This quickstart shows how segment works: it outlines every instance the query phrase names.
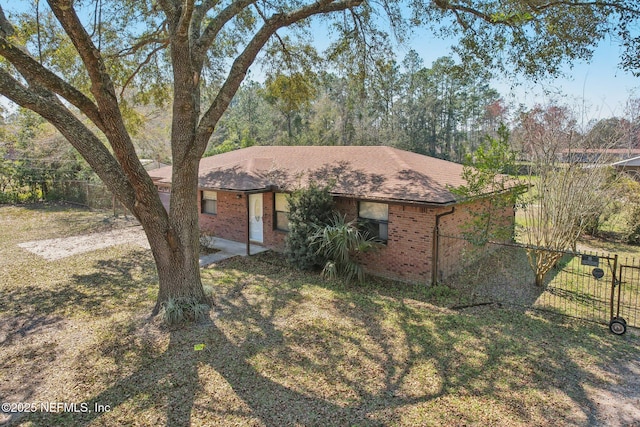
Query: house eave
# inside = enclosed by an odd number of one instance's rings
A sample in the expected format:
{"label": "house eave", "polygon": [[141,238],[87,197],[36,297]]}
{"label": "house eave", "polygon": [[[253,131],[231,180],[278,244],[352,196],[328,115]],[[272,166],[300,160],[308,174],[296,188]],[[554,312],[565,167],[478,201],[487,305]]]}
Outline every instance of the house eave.
{"label": "house eave", "polygon": [[364,201],[381,202],[393,204],[412,205],[416,206],[437,207],[448,206],[459,203],[455,200],[451,200],[439,202],[440,201],[432,201],[409,199],[386,197],[380,197],[358,194],[330,193],[335,197],[341,197],[362,200]]}
{"label": "house eave", "polygon": [[[340,197],[368,201],[387,203],[409,205],[431,207],[444,207],[454,205],[460,202],[454,199],[442,201],[434,201],[385,197],[375,196],[363,194],[358,194],[334,192],[329,193],[334,197]],[[232,192],[244,194],[252,194],[270,192],[288,192],[275,185],[246,189],[242,189],[225,187],[200,185],[198,190],[205,191],[217,191]]]}

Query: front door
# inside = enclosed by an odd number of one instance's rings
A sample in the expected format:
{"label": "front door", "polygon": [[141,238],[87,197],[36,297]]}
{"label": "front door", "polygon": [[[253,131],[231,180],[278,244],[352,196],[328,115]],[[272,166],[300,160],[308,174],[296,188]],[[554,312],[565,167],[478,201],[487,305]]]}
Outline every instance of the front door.
{"label": "front door", "polygon": [[255,242],[262,243],[263,241],[263,194],[249,194],[249,230],[250,240]]}

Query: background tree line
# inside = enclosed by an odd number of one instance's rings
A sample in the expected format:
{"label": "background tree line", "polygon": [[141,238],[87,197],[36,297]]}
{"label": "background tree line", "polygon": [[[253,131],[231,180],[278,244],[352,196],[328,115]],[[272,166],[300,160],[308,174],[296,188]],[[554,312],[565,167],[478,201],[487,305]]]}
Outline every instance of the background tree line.
{"label": "background tree line", "polygon": [[253,79],[242,86],[213,134],[207,153],[213,154],[256,144],[265,145],[389,145],[423,154],[460,162],[468,152],[474,151],[486,134],[493,134],[500,123],[506,121],[506,111],[499,93],[487,84],[488,76],[471,72],[449,57],[442,57],[427,68],[416,51],[410,51],[400,64],[387,57],[379,57],[369,63],[369,69],[360,74],[340,64],[343,58],[339,55],[334,61],[326,60],[320,62],[322,70],[276,70],[259,83]]}
{"label": "background tree line", "polygon": [[[500,126],[505,124],[510,132],[509,144],[523,164],[547,155],[547,163],[554,163],[566,151],[613,148],[632,149],[640,148],[640,98],[630,97],[622,117],[610,117],[583,124],[578,118],[581,114],[573,106],[557,102],[526,108],[505,105],[501,94],[488,84],[489,77],[482,73],[473,73],[449,57],[441,57],[428,68],[413,50],[398,64],[387,50],[367,63],[368,69],[358,74],[345,65],[344,56],[321,60],[314,51],[315,67],[273,67],[262,81],[249,80],[241,86],[210,139],[206,156],[254,145],[387,145],[460,163],[469,155],[473,155],[487,136],[496,137]],[[0,191],[3,202],[60,198],[60,189],[54,183],[77,180],[99,182],[97,177],[82,158],[49,123],[28,109],[3,110],[0,131]],[[147,106],[130,111],[130,127],[139,157],[171,164],[169,118],[160,110]]]}

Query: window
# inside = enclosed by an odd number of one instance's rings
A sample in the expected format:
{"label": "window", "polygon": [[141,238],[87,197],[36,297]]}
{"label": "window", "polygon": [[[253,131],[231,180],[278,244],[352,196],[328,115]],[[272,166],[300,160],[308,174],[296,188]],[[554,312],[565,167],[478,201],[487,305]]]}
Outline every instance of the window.
{"label": "window", "polygon": [[201,208],[201,213],[212,214],[217,214],[217,192],[213,191],[202,191]]}
{"label": "window", "polygon": [[384,242],[388,241],[388,204],[369,202],[360,202],[358,215],[361,220],[362,227],[368,232],[370,236]]}
{"label": "window", "polygon": [[289,231],[289,204],[287,198],[287,194],[283,193],[275,193],[275,229],[283,231]]}

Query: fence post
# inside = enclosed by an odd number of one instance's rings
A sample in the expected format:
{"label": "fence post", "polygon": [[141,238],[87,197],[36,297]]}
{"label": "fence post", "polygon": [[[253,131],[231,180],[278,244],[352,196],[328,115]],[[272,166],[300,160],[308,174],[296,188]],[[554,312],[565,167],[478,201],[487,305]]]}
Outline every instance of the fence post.
{"label": "fence post", "polygon": [[615,254],[614,257],[612,272],[611,290],[610,301],[610,318],[611,320],[614,316],[614,302],[615,296],[616,278],[618,267],[618,254]]}

